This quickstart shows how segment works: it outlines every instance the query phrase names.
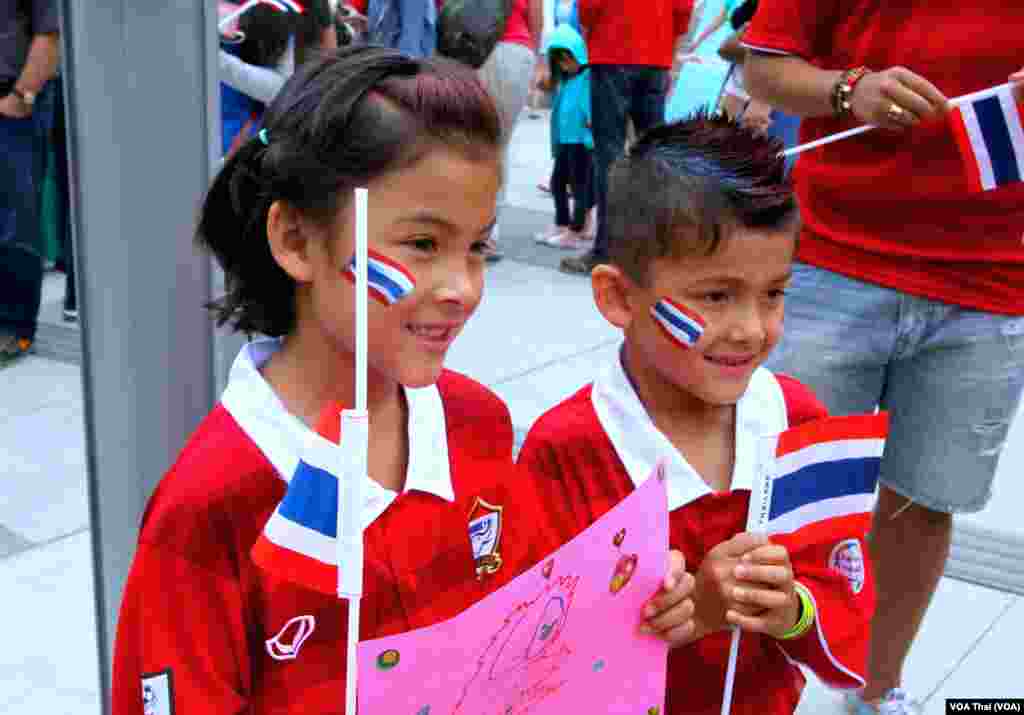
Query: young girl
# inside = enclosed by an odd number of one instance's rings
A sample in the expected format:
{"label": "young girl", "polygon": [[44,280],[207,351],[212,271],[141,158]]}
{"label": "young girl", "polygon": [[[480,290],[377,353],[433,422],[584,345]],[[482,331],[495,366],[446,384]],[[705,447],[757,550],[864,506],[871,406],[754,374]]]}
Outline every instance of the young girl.
{"label": "young girl", "polygon": [[[590,85],[586,46],[582,37],[569,23],[559,25],[553,33],[547,47],[551,77],[555,87],[551,119],[551,138],[554,167],[551,182],[551,189],[556,211],[555,224],[549,231],[537,234],[537,242],[568,249],[588,248],[593,241],[583,234],[587,216],[593,205],[591,189],[593,138],[591,130]],[[573,210],[570,218],[568,186],[572,187]]]}
{"label": "young girl", "polygon": [[[226,275],[227,294],[214,307],[220,322],[272,337],[249,344],[237,358],[221,401],[199,427],[149,502],[122,603],[115,651],[113,712],[117,715],[152,713],[335,713],[344,710],[347,602],[255,564],[253,545],[274,538],[267,523],[285,496],[325,405],[354,405],[354,289],[343,276],[354,250],[353,188],[369,188],[370,250],[405,273],[412,291],[392,306],[370,303],[368,360],[369,462],[361,513],[365,542],[364,594],[361,603],[361,639],[392,634],[452,617],[535,562],[548,550],[529,483],[511,476],[512,429],[508,409],[488,388],[441,367],[447,350],[479,303],[500,174],[500,123],[493,103],[470,70],[440,61],[416,61],[390,50],[364,47],[341,51],[307,64],[292,78],[266,113],[264,129],[227,161],[205,199],[198,230],[199,242],[216,256]],[[677,567],[657,599],[657,631],[678,627],[689,619],[688,582]],[[494,539],[470,541],[483,516],[500,526]],[[337,418],[321,432],[336,440]]]}

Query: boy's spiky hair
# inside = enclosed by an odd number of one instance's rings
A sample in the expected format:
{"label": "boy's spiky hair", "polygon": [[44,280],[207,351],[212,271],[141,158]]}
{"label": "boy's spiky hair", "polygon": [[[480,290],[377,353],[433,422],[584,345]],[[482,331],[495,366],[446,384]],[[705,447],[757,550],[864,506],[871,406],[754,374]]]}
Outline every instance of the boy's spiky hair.
{"label": "boy's spiky hair", "polygon": [[651,262],[659,258],[698,254],[711,255],[717,250],[729,226],[741,225],[748,228],[779,229],[794,226],[799,213],[781,156],[782,145],[777,140],[753,133],[731,120],[699,112],[688,118],[655,127],[638,138],[625,155],[614,163],[609,174],[607,212],[610,261],[639,283],[645,283]]}

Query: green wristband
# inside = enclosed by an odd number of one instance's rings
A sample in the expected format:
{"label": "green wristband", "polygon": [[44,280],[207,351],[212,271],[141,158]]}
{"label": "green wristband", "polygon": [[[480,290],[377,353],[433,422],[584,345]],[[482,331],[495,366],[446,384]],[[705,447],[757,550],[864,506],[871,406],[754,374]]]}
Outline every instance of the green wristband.
{"label": "green wristband", "polygon": [[794,589],[800,601],[800,615],[793,627],[777,638],[780,640],[790,640],[795,639],[805,634],[810,628],[815,621],[816,613],[814,602],[808,589],[798,582],[794,582]]}

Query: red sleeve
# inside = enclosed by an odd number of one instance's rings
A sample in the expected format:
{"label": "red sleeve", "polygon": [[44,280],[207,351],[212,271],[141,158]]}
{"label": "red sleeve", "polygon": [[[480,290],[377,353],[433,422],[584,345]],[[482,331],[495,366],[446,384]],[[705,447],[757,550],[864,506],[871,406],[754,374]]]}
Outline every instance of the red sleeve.
{"label": "red sleeve", "polygon": [[368,4],[369,0],[345,0],[344,4],[346,4],[361,14],[366,15],[368,8]]}
{"label": "red sleeve", "polygon": [[807,386],[795,379],[783,374],[776,374],[775,376],[782,390],[786,406],[789,426],[794,427],[811,420],[823,418],[828,416],[828,412],[825,406]]}
{"label": "red sleeve", "polygon": [[838,11],[839,0],[760,0],[757,10],[743,37],[743,43],[749,47],[799,56],[809,60],[825,54],[823,45],[830,42],[832,24],[830,17]]}
{"label": "red sleeve", "polygon": [[153,703],[152,712],[221,715],[249,712],[246,693],[250,692],[247,644],[241,614],[243,610],[241,590],[237,581],[197,566],[184,558],[141,542],[130,570],[119,614],[113,668],[112,715],[144,715],[143,698]]}
{"label": "red sleeve", "polygon": [[[851,522],[864,528],[851,528],[847,534],[835,534],[832,540],[815,540],[815,543],[800,545],[779,537],[789,551],[795,578],[811,592],[816,608],[816,621],[806,635],[791,641],[779,641],[782,648],[791,658],[811,668],[820,679],[834,687],[844,688],[863,687],[867,659],[868,635],[875,606],[875,588],[873,574],[867,554],[864,537],[869,520],[866,514],[863,520]],[[856,539],[864,580],[859,581],[855,592],[850,580],[830,566],[836,547]]]}

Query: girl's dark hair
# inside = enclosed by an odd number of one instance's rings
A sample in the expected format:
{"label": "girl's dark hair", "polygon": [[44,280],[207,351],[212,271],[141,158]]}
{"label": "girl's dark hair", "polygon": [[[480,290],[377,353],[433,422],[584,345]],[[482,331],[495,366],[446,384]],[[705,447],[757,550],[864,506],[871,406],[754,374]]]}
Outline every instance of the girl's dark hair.
{"label": "girl's dark hair", "polygon": [[295,283],[272,257],[265,228],[271,203],[283,200],[320,225],[332,226],[340,210],[351,202],[352,190],[386,174],[412,166],[438,146],[470,158],[500,161],[501,122],[493,101],[470,68],[442,59],[414,59],[390,49],[363,46],[339,50],[305,64],[285,85],[264,116],[266,146],[258,134],[227,160],[205,197],[197,229],[197,243],[214,255],[225,273],[226,295],[209,305],[219,324],[230,323],[236,330],[279,336],[289,333],[295,324]]}
{"label": "girl's dark hair", "polygon": [[791,184],[786,175],[781,142],[753,132],[723,116],[710,116],[701,110],[687,119],[655,127],[638,138],[626,155],[616,160],[609,173],[608,212],[609,259],[640,284],[647,280],[650,263],[657,258],[698,254],[712,255],[719,249],[727,224],[764,229],[796,228],[799,216]]}
{"label": "girl's dark hair", "polygon": [[292,13],[284,13],[267,4],[260,3],[254,6],[240,17],[238,28],[245,38],[238,48],[237,55],[243,61],[249,64],[266,67],[277,65],[286,51],[289,40],[296,28]]}

